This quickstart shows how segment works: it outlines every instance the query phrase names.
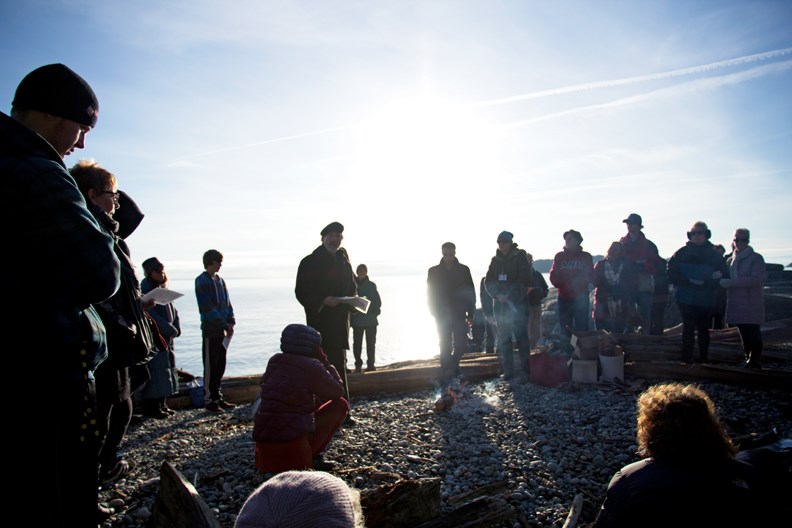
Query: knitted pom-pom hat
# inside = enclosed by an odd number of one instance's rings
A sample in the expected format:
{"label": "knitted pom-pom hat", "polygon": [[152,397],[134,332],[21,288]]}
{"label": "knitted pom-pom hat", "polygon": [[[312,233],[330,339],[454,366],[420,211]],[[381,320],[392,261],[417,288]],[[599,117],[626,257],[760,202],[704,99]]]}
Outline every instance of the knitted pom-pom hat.
{"label": "knitted pom-pom hat", "polygon": [[323,471],[289,471],[278,474],[261,485],[248,497],[241,510],[236,521],[235,528],[268,528],[272,527],[287,528],[353,528],[355,524],[355,494],[342,479],[324,472]]}

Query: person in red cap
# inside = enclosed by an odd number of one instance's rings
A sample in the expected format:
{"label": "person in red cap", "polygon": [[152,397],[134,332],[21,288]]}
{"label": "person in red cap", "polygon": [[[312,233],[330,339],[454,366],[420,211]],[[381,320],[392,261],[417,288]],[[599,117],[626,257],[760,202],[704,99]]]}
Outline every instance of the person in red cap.
{"label": "person in red cap", "polygon": [[107,356],[105,328],[91,304],[103,302],[120,287],[120,262],[114,253],[113,238],[103,231],[86,206],[86,202],[64,162],[65,157],[84,146],[86,134],[96,125],[99,107],[97,97],[85,80],[63,64],[50,64],[33,70],[20,82],[14,96],[10,116],[0,112],[0,176],[8,196],[2,209],[2,238],[6,249],[23,260],[27,280],[7,280],[5,293],[13,300],[14,329],[4,333],[6,351],[3,364],[5,371],[26,380],[34,364],[47,372],[46,390],[25,392],[24,399],[8,404],[6,417],[18,432],[12,456],[24,463],[21,471],[14,472],[5,499],[17,509],[35,516],[33,524],[52,527],[97,526],[97,429],[93,371]]}

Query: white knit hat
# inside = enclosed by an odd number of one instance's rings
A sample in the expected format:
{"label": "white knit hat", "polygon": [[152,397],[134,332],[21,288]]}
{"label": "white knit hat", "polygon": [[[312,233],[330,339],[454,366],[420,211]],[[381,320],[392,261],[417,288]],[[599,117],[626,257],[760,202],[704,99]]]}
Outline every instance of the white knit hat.
{"label": "white knit hat", "polygon": [[248,497],[239,514],[234,528],[268,528],[272,527],[287,528],[311,528],[319,526],[330,528],[353,528],[355,524],[355,509],[353,492],[343,480],[324,472],[307,470],[309,471],[289,471],[278,474],[261,485]]}

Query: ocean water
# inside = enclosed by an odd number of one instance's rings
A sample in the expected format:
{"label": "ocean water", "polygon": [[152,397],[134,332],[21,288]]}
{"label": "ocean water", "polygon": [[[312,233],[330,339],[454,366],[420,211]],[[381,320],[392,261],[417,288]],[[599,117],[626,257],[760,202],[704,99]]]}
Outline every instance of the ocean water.
{"label": "ocean water", "polygon": [[[304,310],[294,297],[294,285],[292,281],[265,279],[238,279],[224,277],[237,321],[235,332],[228,349],[226,376],[257,375],[263,372],[270,357],[279,350],[281,332],[286,325],[293,323],[305,323]],[[376,277],[374,281],[377,285],[383,304],[379,322],[376,351],[376,365],[383,365],[400,361],[435,357],[439,353],[434,320],[428,311],[426,295],[426,275],[411,276]],[[174,341],[177,367],[193,374],[202,375],[200,320],[194,293],[194,279],[178,279],[170,281],[169,288],[185,295],[174,302],[179,314],[183,334]],[[348,353],[348,365],[353,369],[352,338],[350,330],[350,349]],[[365,343],[362,355],[365,363]]]}
{"label": "ocean water", "polygon": [[[262,375],[270,357],[279,351],[281,330],[287,325],[293,323],[305,323],[304,310],[294,297],[294,285],[292,281],[265,279],[240,279],[223,277],[228,288],[237,323],[228,351],[226,376]],[[379,276],[373,278],[382,299],[382,312],[379,318],[376,352],[376,365],[380,366],[401,361],[436,357],[439,353],[435,322],[428,309],[426,293],[426,274],[417,275]],[[176,367],[196,375],[202,375],[200,320],[194,293],[194,279],[175,279],[170,282],[170,288],[185,295],[174,302],[180,316],[182,335],[175,340]],[[348,366],[354,368],[354,359],[351,348],[352,334],[350,329],[350,347],[347,358]],[[479,279],[473,281],[476,288],[478,308],[478,283]],[[364,343],[363,361],[367,360]],[[549,285],[548,274],[544,275]]]}

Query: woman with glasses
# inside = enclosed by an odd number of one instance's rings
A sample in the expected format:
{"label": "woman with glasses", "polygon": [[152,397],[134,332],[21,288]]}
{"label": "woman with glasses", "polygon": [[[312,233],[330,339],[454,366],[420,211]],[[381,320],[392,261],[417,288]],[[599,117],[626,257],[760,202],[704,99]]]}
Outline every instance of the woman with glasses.
{"label": "woman with glasses", "polygon": [[727,323],[738,328],[743,344],[746,361],[741,366],[752,368],[759,368],[763,345],[760,327],[765,318],[763,290],[766,268],[762,255],[756,253],[750,245],[750,230],[743,228],[735,230],[733,241],[734,251],[727,260],[728,272],[719,282],[721,287],[726,288],[727,294],[726,319]]}
{"label": "woman with glasses", "polygon": [[682,319],[683,329],[683,361],[691,363],[695,334],[698,333],[699,361],[707,362],[709,342],[709,329],[715,305],[715,290],[720,287],[719,280],[728,274],[724,258],[716,251],[710,241],[711,233],[706,223],[699,221],[694,223],[687,234],[688,240],[687,244],[678,250],[668,261],[668,280],[675,288],[675,295]]}
{"label": "woman with glasses", "polygon": [[[118,192],[116,177],[94,161],[82,160],[70,170],[94,217],[102,228],[115,239],[114,250],[121,264],[121,285],[116,293],[104,302],[94,305],[107,331],[108,358],[95,369],[100,473],[100,484],[114,481],[126,476],[132,468],[118,453],[132,415],[131,393],[149,378],[145,364],[156,352],[155,338],[159,337],[149,323],[142,304],[140,286],[125,238],[135,230],[143,216],[129,197]],[[119,199],[125,206],[119,210]],[[123,216],[117,213],[125,209]]]}

